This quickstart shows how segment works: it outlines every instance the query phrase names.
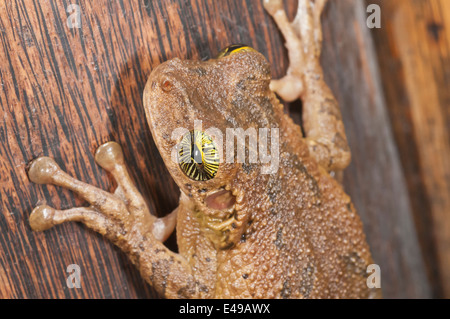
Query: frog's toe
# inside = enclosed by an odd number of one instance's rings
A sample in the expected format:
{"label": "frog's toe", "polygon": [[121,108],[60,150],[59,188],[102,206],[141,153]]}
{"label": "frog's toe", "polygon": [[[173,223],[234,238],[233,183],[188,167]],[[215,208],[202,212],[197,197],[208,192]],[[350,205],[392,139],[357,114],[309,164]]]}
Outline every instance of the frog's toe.
{"label": "frog's toe", "polygon": [[[127,205],[130,211],[123,209],[121,215],[126,217],[130,213],[135,217],[142,219],[147,217],[145,216],[150,214],[146,203],[142,196],[136,187],[127,170],[122,149],[118,143],[114,142],[109,142],[100,146],[95,153],[95,161],[104,169],[111,173],[118,185],[117,189],[114,193],[121,201]],[[107,207],[105,209],[101,209],[106,215],[110,209],[111,208]]]}
{"label": "frog's toe", "polygon": [[54,218],[55,213],[55,209],[46,205],[40,205],[42,206],[37,206],[32,212],[30,216],[29,221],[31,228],[35,231],[44,231],[54,226],[53,220]]}
{"label": "frog's toe", "polygon": [[278,11],[283,9],[283,4],[282,0],[264,0],[263,3],[263,4],[265,8],[269,13],[269,14],[273,15]]}
{"label": "frog's toe", "polygon": [[31,181],[38,184],[47,184],[51,183],[56,172],[57,172],[61,169],[52,158],[46,157],[40,157],[30,162],[28,169],[28,175]]}
{"label": "frog's toe", "polygon": [[298,77],[288,75],[281,79],[277,80],[272,80],[270,84],[270,89],[274,92],[278,94],[283,100],[287,102],[291,102],[297,99],[302,95],[303,91],[303,87],[304,87],[302,79]]}
{"label": "frog's toe", "polygon": [[95,155],[95,161],[103,168],[108,171],[113,170],[116,164],[124,164],[124,159],[122,149],[118,143],[112,141],[106,143],[102,145],[96,150]]}

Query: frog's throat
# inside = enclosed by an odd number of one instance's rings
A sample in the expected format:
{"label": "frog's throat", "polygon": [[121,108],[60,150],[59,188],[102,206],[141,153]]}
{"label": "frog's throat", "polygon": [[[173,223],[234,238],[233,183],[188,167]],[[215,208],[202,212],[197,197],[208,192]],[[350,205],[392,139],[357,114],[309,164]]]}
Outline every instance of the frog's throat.
{"label": "frog's throat", "polygon": [[232,194],[236,197],[236,202],[230,210],[226,211],[219,211],[209,210],[206,212],[198,207],[194,207],[194,214],[199,222],[201,229],[204,234],[214,245],[218,249],[223,250],[232,248],[237,243],[241,240],[241,237],[245,230],[249,216],[242,202],[242,195],[232,190]]}
{"label": "frog's throat", "polygon": [[205,214],[199,210],[195,210],[194,213],[195,216],[199,222],[201,230],[204,234],[214,245],[218,249],[228,249],[232,247],[236,244],[237,240],[240,236],[236,234],[239,230],[238,229],[238,221],[236,218],[237,212],[234,210],[224,218],[219,218]]}

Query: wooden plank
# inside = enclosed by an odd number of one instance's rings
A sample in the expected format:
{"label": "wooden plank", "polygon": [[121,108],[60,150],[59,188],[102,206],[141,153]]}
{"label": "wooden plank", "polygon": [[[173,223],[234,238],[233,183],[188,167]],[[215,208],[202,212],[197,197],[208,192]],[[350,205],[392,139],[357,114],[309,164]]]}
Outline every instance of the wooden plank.
{"label": "wooden plank", "polygon": [[388,298],[421,298],[430,296],[429,283],[425,274],[423,261],[412,218],[410,203],[396,148],[389,123],[388,114],[384,100],[371,32],[366,23],[367,14],[363,1],[332,1],[328,8],[328,17],[324,25],[324,33],[325,45],[323,57],[328,82],[340,103],[348,137],[353,156],[351,166],[345,171],[344,186],[351,196],[364,224],[369,243],[376,263],[380,265],[383,295]]}
{"label": "wooden plank", "polygon": [[[111,190],[114,186],[108,176],[94,162],[92,154],[96,147],[107,140],[115,140],[122,144],[131,173],[155,214],[164,215],[176,207],[179,193],[163,164],[145,122],[141,98],[145,82],[153,67],[172,57],[200,59],[215,55],[219,49],[231,43],[248,43],[267,56],[273,67],[273,77],[281,77],[288,66],[282,39],[272,20],[263,10],[260,0],[126,1],[79,1],[82,27],[69,30],[66,23],[72,13],[66,12],[69,2],[45,2],[34,0],[17,0],[0,4],[0,54],[4,62],[0,63],[0,203],[0,283],[0,298],[119,298],[155,297],[154,292],[143,281],[124,255],[100,236],[77,224],[65,224],[43,233],[32,233],[28,225],[28,215],[37,203],[47,202],[51,206],[64,209],[85,204],[68,191],[50,186],[36,186],[28,181],[25,170],[27,162],[40,155],[50,155],[69,173],[86,182]],[[420,297],[428,295],[428,284],[423,275],[423,263],[412,224],[408,197],[382,99],[368,32],[364,27],[361,2],[354,0],[331,1],[325,13],[325,50],[323,58],[327,79],[341,104],[353,155],[353,164],[346,173],[345,185],[362,217],[375,260],[381,265],[384,295],[388,297]],[[82,289],[68,289],[66,285],[66,267],[71,264],[81,265]],[[292,16],[296,5],[289,1],[287,5]],[[299,111],[292,105],[294,116]]]}
{"label": "wooden plank", "polygon": [[403,0],[401,1],[377,1],[382,7],[382,28],[374,33],[376,48],[379,59],[382,80],[395,139],[399,149],[404,173],[409,191],[416,225],[427,269],[427,274],[432,284],[434,296],[450,298],[450,139],[450,2],[445,0],[415,1]]}

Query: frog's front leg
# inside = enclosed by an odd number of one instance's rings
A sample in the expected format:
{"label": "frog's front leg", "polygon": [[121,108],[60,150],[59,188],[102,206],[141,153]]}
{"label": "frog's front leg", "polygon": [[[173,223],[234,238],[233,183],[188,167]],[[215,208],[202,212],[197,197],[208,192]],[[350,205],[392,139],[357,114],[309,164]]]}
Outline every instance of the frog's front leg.
{"label": "frog's front leg", "polygon": [[31,181],[41,184],[52,184],[70,189],[79,195],[83,199],[90,203],[90,207],[79,207],[66,210],[57,210],[46,205],[36,207],[30,216],[30,226],[37,231],[42,231],[67,221],[78,221],[109,239],[127,254],[140,271],[144,279],[154,286],[157,291],[163,295],[170,298],[199,296],[203,287],[194,277],[190,266],[183,257],[167,249],[161,242],[173,231],[176,218],[176,210],[167,217],[159,219],[151,215],[144,200],[132,182],[124,163],[122,150],[117,143],[110,142],[101,146],[94,155],[97,163],[112,174],[118,185],[116,191],[112,194],[77,180],[62,171],[52,159],[47,157],[41,157],[31,162],[28,172]]}
{"label": "frog's front leg", "polygon": [[264,0],[264,5],[266,9],[273,17],[285,38],[290,64],[286,76],[279,80],[273,80],[270,88],[286,101],[292,101],[300,97],[303,102],[303,123],[310,152],[321,166],[329,171],[334,170],[339,171],[348,166],[351,156],[338,103],[324,80],[322,68],[320,64],[320,57],[322,45],[322,32],[320,18],[322,12],[328,0],[298,0],[298,7],[296,16],[293,22],[289,22],[282,4],[282,0]]}

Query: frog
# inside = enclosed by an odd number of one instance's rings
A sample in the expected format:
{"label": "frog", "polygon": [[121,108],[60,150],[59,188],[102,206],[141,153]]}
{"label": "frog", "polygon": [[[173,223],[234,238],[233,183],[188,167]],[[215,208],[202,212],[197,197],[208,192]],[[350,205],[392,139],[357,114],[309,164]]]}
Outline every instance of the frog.
{"label": "frog", "polygon": [[[104,236],[122,250],[139,271],[143,278],[164,298],[381,298],[379,289],[369,288],[367,282],[367,268],[373,261],[361,221],[350,198],[331,172],[344,170],[350,163],[351,155],[338,102],[326,82],[320,60],[322,41],[321,16],[327,0],[299,0],[296,17],[292,22],[288,19],[281,0],[264,0],[263,4],[284,36],[290,64],[285,77],[272,80],[270,65],[264,56],[253,48],[243,45],[229,46],[214,58],[204,61],[171,59],[155,67],[150,74],[143,93],[145,113],[154,141],[171,176],[180,189],[179,206],[164,218],[152,215],[146,201],[134,184],[128,172],[121,146],[113,141],[101,145],[94,154],[95,162],[110,174],[118,186],[111,193],[75,179],[61,169],[52,158],[43,156],[33,160],[28,167],[28,177],[36,184],[51,184],[69,189],[91,205],[60,210],[41,204],[30,213],[29,223],[34,231],[44,231],[64,222],[80,222]],[[240,161],[236,160],[237,146],[220,141],[217,136],[231,128],[249,132],[267,129],[272,138],[259,134],[251,142],[241,144],[247,157],[265,141],[271,155]],[[300,98],[303,105],[303,128],[294,122],[279,99],[289,102]],[[176,230],[178,252],[171,250],[163,243]],[[231,160],[223,160],[223,154],[232,150]],[[275,167],[270,168],[267,158],[272,158]]]}

